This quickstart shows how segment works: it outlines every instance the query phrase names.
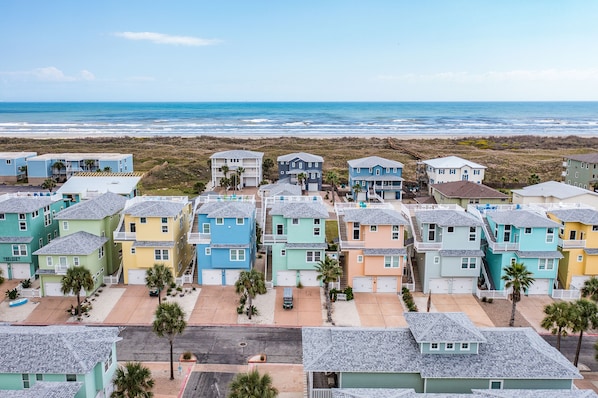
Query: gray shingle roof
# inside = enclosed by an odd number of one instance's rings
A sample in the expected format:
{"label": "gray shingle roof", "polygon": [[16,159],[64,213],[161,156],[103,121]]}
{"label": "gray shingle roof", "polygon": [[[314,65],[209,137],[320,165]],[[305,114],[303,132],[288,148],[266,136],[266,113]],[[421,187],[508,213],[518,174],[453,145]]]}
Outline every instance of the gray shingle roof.
{"label": "gray shingle roof", "polygon": [[587,154],[578,154],[568,155],[564,156],[565,159],[569,159],[576,160],[589,163],[598,163],[598,153],[591,153]]}
{"label": "gray shingle roof", "polygon": [[124,210],[124,213],[136,217],[172,217],[180,213],[187,203],[182,202],[164,201],[152,200],[147,200],[135,204]]}
{"label": "gray shingle roof", "polygon": [[416,393],[414,389],[397,389],[375,388],[341,388],[339,389],[332,389],[332,398],[536,398],[540,397],[545,398],[597,398],[598,394],[591,390],[540,390],[528,389],[524,390],[516,389],[490,390],[472,390],[472,394],[464,393]]}
{"label": "gray shingle roof", "polygon": [[403,164],[397,161],[387,159],[377,156],[368,157],[350,160],[347,162],[350,168],[369,168],[377,166],[385,167],[398,168],[403,168]]}
{"label": "gray shingle roof", "polygon": [[346,222],[358,222],[363,225],[407,225],[407,221],[405,219],[398,211],[390,209],[374,208],[356,208],[352,209],[344,209],[344,218]]}
{"label": "gray shingle roof", "polygon": [[17,390],[0,390],[0,398],[74,398],[83,385],[83,382],[52,382],[36,381],[34,385],[27,389]]}
{"label": "gray shingle roof", "polygon": [[598,249],[595,249],[588,248],[584,249],[584,252],[586,252],[586,254],[591,255],[597,255],[598,253]]}
{"label": "gray shingle roof", "polygon": [[305,371],[368,372],[381,373],[420,373],[423,378],[487,378],[510,379],[562,379],[569,380],[582,378],[578,371],[571,363],[530,328],[480,328],[479,332],[487,342],[479,344],[479,354],[421,354],[419,346],[408,328],[387,329],[365,328],[321,328],[303,328],[303,363]]}
{"label": "gray shingle roof", "polygon": [[518,228],[535,227],[557,228],[561,225],[545,217],[534,212],[521,209],[518,210],[511,210],[491,212],[487,213],[487,218],[491,219],[498,224],[503,225],[512,225]]}
{"label": "gray shingle roof", "polygon": [[437,191],[449,198],[472,198],[476,199],[499,198],[508,198],[509,196],[501,192],[484,185],[475,183],[474,182],[461,180],[461,181],[448,182],[439,184],[432,185],[432,189]]}
{"label": "gray shingle roof", "polygon": [[75,233],[57,238],[53,240],[45,246],[32,253],[35,255],[89,255],[98,249],[109,240],[105,237],[101,237],[82,231],[80,231]]}
{"label": "gray shingle roof", "polygon": [[31,213],[55,202],[51,197],[44,196],[8,197],[5,199],[0,196],[0,213]]}
{"label": "gray shingle roof", "polygon": [[283,180],[279,180],[279,182],[275,184],[270,184],[264,185],[259,188],[260,191],[268,191],[268,196],[297,196],[301,195],[302,188],[298,185],[289,183],[290,178],[283,179],[287,182],[282,182]]}
{"label": "gray shingle roof", "polygon": [[0,373],[57,374],[85,374],[92,370],[97,363],[107,360],[114,344],[119,340],[119,329],[114,327],[100,327],[70,326],[0,326],[0,341],[4,342],[0,346]]}
{"label": "gray shingle roof", "polygon": [[100,220],[112,215],[119,213],[124,207],[127,200],[124,196],[109,192],[108,192],[100,196],[90,200],[80,202],[57,213],[54,219],[61,220]]}
{"label": "gray shingle roof", "polygon": [[296,159],[298,159],[307,162],[324,162],[323,157],[303,152],[299,152],[297,153],[293,153],[279,156],[277,159],[277,162],[288,161],[292,161]]}
{"label": "gray shingle roof", "polygon": [[479,257],[484,256],[484,252],[481,250],[441,250],[440,249],[439,254],[444,257]]}
{"label": "gray shingle roof", "polygon": [[560,182],[551,181],[541,183],[525,187],[521,189],[512,190],[513,193],[526,197],[532,197],[536,196],[541,197],[554,197],[558,199],[566,199],[582,195],[598,196],[598,193],[593,192],[582,188]]}
{"label": "gray shingle roof", "polygon": [[570,209],[550,210],[546,212],[554,215],[560,220],[566,222],[578,222],[587,225],[598,225],[598,211],[591,209],[584,208],[582,209]]}
{"label": "gray shingle roof", "polygon": [[482,343],[487,341],[476,327],[464,313],[423,313],[419,314],[405,313],[404,316],[415,339],[418,343],[427,342],[473,342]]}
{"label": "gray shingle roof", "polygon": [[443,227],[454,226],[482,226],[482,223],[479,219],[472,215],[463,211],[446,209],[435,209],[433,210],[416,210],[415,216],[419,224],[436,224]]}
{"label": "gray shingle roof", "polygon": [[215,153],[209,157],[210,159],[219,158],[234,159],[255,158],[262,158],[264,154],[260,152],[257,152],[245,150],[230,150],[228,151],[224,151]]}
{"label": "gray shingle roof", "polygon": [[34,237],[28,236],[21,236],[19,237],[0,237],[0,243],[28,243],[32,241]]}
{"label": "gray shingle roof", "polygon": [[198,214],[205,214],[210,218],[251,218],[255,210],[255,205],[247,202],[225,201],[221,202],[209,202],[200,206],[197,211]]}
{"label": "gray shingle roof", "polygon": [[563,255],[558,251],[517,251],[515,252],[519,258],[555,258],[559,259],[563,258]]}
{"label": "gray shingle roof", "polygon": [[375,256],[396,255],[406,255],[406,249],[404,248],[364,248],[363,251],[364,256]]}
{"label": "gray shingle roof", "polygon": [[323,203],[315,201],[317,202],[280,202],[273,205],[270,211],[270,215],[281,215],[285,218],[308,218],[312,219],[316,218],[319,219],[328,217],[328,211]]}
{"label": "gray shingle roof", "polygon": [[174,242],[172,241],[136,241],[133,243],[133,247],[174,247]]}

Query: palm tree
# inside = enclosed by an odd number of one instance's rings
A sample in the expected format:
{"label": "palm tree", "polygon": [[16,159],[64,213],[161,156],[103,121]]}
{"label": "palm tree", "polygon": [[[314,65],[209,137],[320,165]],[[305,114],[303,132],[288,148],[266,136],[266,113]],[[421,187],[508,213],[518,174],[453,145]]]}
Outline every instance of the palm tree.
{"label": "palm tree", "polygon": [[86,167],[88,171],[92,171],[94,166],[95,166],[95,160],[91,159],[86,159],[84,162]]}
{"label": "palm tree", "polygon": [[113,381],[115,389],[110,396],[112,398],[151,398],[155,394],[151,391],[155,383],[151,375],[151,371],[139,362],[128,362],[122,367],[117,367]]}
{"label": "palm tree", "polygon": [[57,161],[52,164],[52,170],[56,170],[56,174],[58,174],[58,178],[60,178],[61,170],[66,168],[65,164],[61,161]]}
{"label": "palm tree", "polygon": [[248,301],[248,317],[251,319],[253,312],[252,300],[259,294],[265,294],[267,290],[266,288],[264,274],[252,268],[250,271],[241,271],[238,279],[235,284],[236,292],[238,294],[246,296]]}
{"label": "palm tree", "polygon": [[278,390],[272,386],[272,379],[267,373],[262,376],[259,373],[257,369],[254,369],[247,373],[237,374],[229,385],[229,393],[228,398],[274,398],[278,396]]}
{"label": "palm tree", "polygon": [[334,171],[331,170],[327,172],[326,177],[327,182],[332,186],[332,192],[333,206],[335,203],[335,193],[337,189],[337,186],[339,182],[339,178],[338,174]]}
{"label": "palm tree", "polygon": [[241,187],[241,189],[243,185],[242,181],[242,176],[245,172],[245,169],[242,167],[238,167],[236,170],[236,174],[238,178],[238,185],[242,186]]}
{"label": "palm tree", "polygon": [[0,269],[0,285],[5,282],[3,281],[5,280],[3,276],[3,269]]}
{"label": "palm tree", "polygon": [[[228,176],[227,176],[229,171],[229,167],[227,165],[223,165],[221,168],[221,170],[224,175],[223,179],[228,181]],[[224,185],[221,178],[220,185],[222,186]]]}
{"label": "palm tree", "polygon": [[263,160],[262,166],[262,170],[263,174],[266,178],[271,179],[270,172],[273,168],[275,165],[273,159],[269,158],[267,158]]}
{"label": "palm tree", "polygon": [[41,186],[44,189],[48,189],[50,193],[53,189],[57,185],[55,180],[53,178],[49,178],[45,180],[44,181]]}
{"label": "palm tree", "polygon": [[521,290],[525,291],[532,285],[535,280],[532,276],[532,272],[528,271],[525,265],[521,263],[514,263],[509,266],[504,268],[505,273],[501,279],[505,281],[505,288],[512,288],[512,308],[509,326],[514,326],[516,310],[516,304],[521,300]]}
{"label": "palm tree", "polygon": [[582,340],[583,336],[583,332],[589,329],[598,327],[598,306],[594,302],[584,299],[580,299],[571,304],[571,313],[572,325],[571,329],[573,333],[579,332],[579,337],[574,362],[574,366],[577,367],[578,363]]}
{"label": "palm tree", "polygon": [[307,174],[302,172],[297,175],[297,180],[298,184],[301,188],[302,192],[305,189],[304,186],[305,181],[307,180]]}
{"label": "palm tree", "polygon": [[353,193],[354,191],[355,197],[354,199],[356,202],[359,198],[359,192],[360,194],[363,190],[361,185],[357,183],[352,186]]}
{"label": "palm tree", "polygon": [[90,271],[83,266],[74,266],[67,269],[66,275],[61,279],[61,291],[64,295],[71,294],[76,294],[77,300],[77,315],[81,317],[81,311],[80,294],[82,289],[89,291],[94,288],[94,282]]}
{"label": "palm tree", "polygon": [[545,306],[544,311],[546,315],[542,321],[541,326],[552,333],[557,335],[557,349],[560,351],[561,336],[566,337],[568,333],[567,330],[572,328],[572,320],[571,305],[567,302],[563,302],[561,301]]}
{"label": "palm tree", "polygon": [[176,335],[182,333],[186,327],[185,314],[179,304],[174,302],[172,303],[163,303],[159,305],[155,313],[155,319],[153,323],[153,332],[159,337],[167,337],[170,344],[170,380],[174,380],[173,357],[173,345]]}
{"label": "palm tree", "polygon": [[327,318],[327,322],[332,323],[332,312],[330,295],[329,290],[329,282],[335,282],[342,274],[342,269],[338,263],[338,261],[326,255],[325,260],[319,261],[315,268],[318,274],[316,279],[323,282],[324,291],[326,302]]}
{"label": "palm tree", "polygon": [[158,293],[159,305],[161,304],[161,291],[167,286],[174,282],[174,278],[171,269],[167,267],[163,264],[154,264],[154,266],[146,271],[146,286],[150,289],[158,289]]}
{"label": "palm tree", "polygon": [[583,297],[588,297],[595,302],[598,302],[598,278],[594,276],[589,279],[585,281],[583,286],[581,290],[581,293]]}

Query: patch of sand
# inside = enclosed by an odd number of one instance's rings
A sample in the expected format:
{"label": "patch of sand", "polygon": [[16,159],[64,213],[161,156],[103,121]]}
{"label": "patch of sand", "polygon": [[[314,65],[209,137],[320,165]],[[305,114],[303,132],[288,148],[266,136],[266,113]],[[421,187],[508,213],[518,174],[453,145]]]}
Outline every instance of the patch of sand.
{"label": "patch of sand", "polygon": [[82,320],[83,323],[99,323],[103,322],[115,306],[126,290],[125,288],[107,287],[102,289],[102,292],[97,292],[98,296],[92,295],[86,300],[93,306],[88,316],[84,316]]}
{"label": "patch of sand", "polygon": [[0,303],[0,322],[8,322],[12,323],[24,321],[31,313],[35,309],[38,302],[30,300],[29,298],[28,302],[22,305],[14,307],[9,307],[9,300],[5,300]]}
{"label": "patch of sand", "polygon": [[252,300],[252,304],[258,309],[260,315],[253,315],[251,320],[246,314],[239,314],[237,320],[237,324],[274,324],[274,318],[276,294],[276,289],[269,289],[265,295],[258,295]]}
{"label": "patch of sand", "polygon": [[[332,302],[332,318],[335,325],[337,326],[350,327],[348,326],[360,327],[361,323],[354,299],[349,301],[338,301]],[[325,321],[327,320],[326,299],[323,288],[320,292],[322,311],[322,324],[325,326],[331,326]]]}

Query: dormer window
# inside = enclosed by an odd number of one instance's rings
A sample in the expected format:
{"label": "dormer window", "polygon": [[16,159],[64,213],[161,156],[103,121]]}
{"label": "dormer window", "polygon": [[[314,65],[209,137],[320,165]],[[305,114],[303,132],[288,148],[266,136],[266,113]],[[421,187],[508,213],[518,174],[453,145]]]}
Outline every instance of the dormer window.
{"label": "dormer window", "polygon": [[462,351],[469,350],[469,343],[461,343],[461,349]]}
{"label": "dormer window", "polygon": [[446,343],[445,347],[447,351],[450,350],[454,350],[454,343]]}
{"label": "dormer window", "polygon": [[431,343],[430,346],[430,350],[433,351],[439,350],[439,343]]}

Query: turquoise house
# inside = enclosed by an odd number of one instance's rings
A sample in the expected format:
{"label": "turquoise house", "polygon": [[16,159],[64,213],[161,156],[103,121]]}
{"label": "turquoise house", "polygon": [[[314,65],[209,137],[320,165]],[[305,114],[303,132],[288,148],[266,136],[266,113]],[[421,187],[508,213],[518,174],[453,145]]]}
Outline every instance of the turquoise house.
{"label": "turquoise house", "polygon": [[542,213],[536,212],[518,205],[508,206],[489,206],[470,206],[470,210],[477,214],[484,221],[484,236],[486,244],[485,257],[488,265],[490,282],[496,290],[504,290],[505,281],[501,279],[504,274],[504,268],[516,263],[524,264],[535,280],[525,294],[551,294],[557,279],[559,260],[564,256],[557,250],[560,224],[548,218]]}
{"label": "turquoise house", "polygon": [[297,286],[299,283],[304,286],[320,286],[320,282],[317,278],[318,274],[315,268],[319,261],[324,260],[327,247],[325,228],[328,211],[320,195],[316,196],[273,196],[266,198],[266,214],[265,227],[263,231],[263,243],[271,249],[272,282],[274,286]]}
{"label": "turquoise house", "polygon": [[[116,342],[120,340],[118,327],[54,326],[0,326],[0,339],[3,343],[0,347],[0,396],[9,391],[20,391],[23,396],[27,396],[29,390],[61,392],[61,395],[48,395],[53,396],[82,398],[109,397],[114,388],[112,381],[117,364]],[[75,387],[65,389],[65,383],[72,383]],[[75,395],[69,395],[76,389]]]}
{"label": "turquoise house", "polygon": [[46,245],[53,239],[58,238],[58,224],[54,217],[63,207],[62,197],[56,194],[42,193],[16,193],[0,195],[0,268],[5,278],[12,279],[26,279],[34,277],[38,268],[38,258],[32,254],[37,250]]}
{"label": "turquoise house", "polygon": [[408,328],[346,328],[324,327],[302,329],[303,364],[307,377],[308,398],[331,398],[333,389],[367,388],[372,389],[410,389],[418,393],[455,394],[471,394],[472,390],[518,390],[525,389],[570,390],[574,388],[573,381],[583,377],[572,363],[530,328],[478,328],[462,313],[404,313]]}
{"label": "turquoise house", "polygon": [[196,250],[198,274],[198,283],[204,285],[234,285],[238,278],[241,271],[251,270],[255,261],[256,251],[256,209],[254,196],[234,195],[227,196],[213,195],[204,195],[196,198],[192,228],[188,235],[188,243],[195,245]]}

